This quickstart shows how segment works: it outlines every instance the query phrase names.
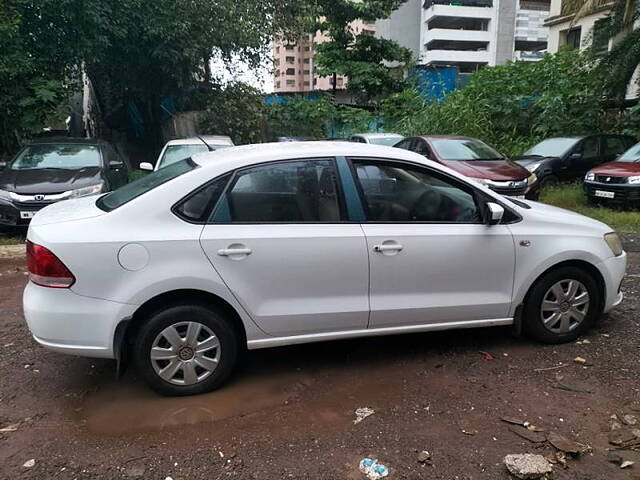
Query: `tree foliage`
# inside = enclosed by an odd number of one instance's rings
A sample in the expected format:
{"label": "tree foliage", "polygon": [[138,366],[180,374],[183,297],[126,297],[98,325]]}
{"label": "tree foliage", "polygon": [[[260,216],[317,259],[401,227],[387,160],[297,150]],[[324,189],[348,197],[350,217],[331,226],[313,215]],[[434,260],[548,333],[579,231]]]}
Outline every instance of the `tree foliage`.
{"label": "tree foliage", "polygon": [[431,103],[420,109],[407,112],[397,125],[401,132],[408,135],[429,134],[459,134],[481,138],[505,153],[519,153],[527,146],[548,136],[583,134],[611,127],[603,123],[605,109],[606,77],[593,59],[586,54],[569,51],[563,51],[555,55],[548,55],[538,62],[515,62],[503,66],[487,67],[474,74],[467,87],[447,95],[443,101]]}

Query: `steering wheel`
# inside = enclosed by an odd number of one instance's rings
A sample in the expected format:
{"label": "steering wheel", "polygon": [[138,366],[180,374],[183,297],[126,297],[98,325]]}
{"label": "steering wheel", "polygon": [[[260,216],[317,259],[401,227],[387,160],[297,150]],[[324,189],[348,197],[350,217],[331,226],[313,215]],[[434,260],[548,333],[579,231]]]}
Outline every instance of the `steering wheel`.
{"label": "steering wheel", "polygon": [[441,199],[442,197],[434,190],[430,188],[420,195],[416,201],[412,206],[410,212],[410,219],[420,221],[437,221],[440,208]]}

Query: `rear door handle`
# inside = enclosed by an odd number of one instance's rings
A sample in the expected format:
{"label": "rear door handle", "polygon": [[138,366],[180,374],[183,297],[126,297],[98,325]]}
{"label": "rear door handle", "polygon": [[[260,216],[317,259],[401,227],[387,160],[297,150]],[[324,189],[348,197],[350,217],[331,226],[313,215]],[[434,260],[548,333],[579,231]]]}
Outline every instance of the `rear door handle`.
{"label": "rear door handle", "polygon": [[224,249],[219,249],[216,253],[220,256],[229,256],[244,255],[248,255],[252,253],[252,250],[249,248],[228,248]]}
{"label": "rear door handle", "polygon": [[377,252],[397,251],[401,251],[404,247],[400,244],[382,244],[380,245],[375,245],[374,247],[374,251]]}

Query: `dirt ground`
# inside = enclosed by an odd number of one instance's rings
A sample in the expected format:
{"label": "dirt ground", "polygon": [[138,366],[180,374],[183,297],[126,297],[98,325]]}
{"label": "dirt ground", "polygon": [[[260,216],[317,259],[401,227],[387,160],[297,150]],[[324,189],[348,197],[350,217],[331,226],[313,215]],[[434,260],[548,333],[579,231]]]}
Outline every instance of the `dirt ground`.
{"label": "dirt ground", "polygon": [[[64,356],[46,351],[31,339],[21,312],[21,293],[26,280],[21,252],[0,251],[0,431],[0,460],[0,479],[100,479],[133,478],[156,479],[215,479],[231,477],[253,479],[362,479],[357,463],[364,457],[376,458],[390,468],[389,479],[509,479],[502,460],[506,454],[531,452],[552,455],[556,450],[546,442],[533,443],[512,432],[517,427],[500,420],[501,416],[516,417],[589,446],[589,451],[554,466],[554,479],[640,479],[640,453],[628,450],[619,451],[623,458],[637,463],[623,470],[607,460],[612,415],[632,414],[640,420],[640,326],[638,292],[640,284],[640,253],[630,253],[629,273],[624,284],[626,301],[588,333],[585,342],[550,347],[510,336],[509,329],[484,329],[354,340],[249,352],[245,365],[226,388],[212,394],[177,399],[157,397],[139,381],[131,368],[122,380],[116,380],[114,362]],[[370,406],[376,413],[354,425],[355,409]],[[431,465],[417,461],[422,450],[431,453]],[[573,361],[578,355],[586,360],[586,366]],[[23,464],[34,459],[32,468]]]}

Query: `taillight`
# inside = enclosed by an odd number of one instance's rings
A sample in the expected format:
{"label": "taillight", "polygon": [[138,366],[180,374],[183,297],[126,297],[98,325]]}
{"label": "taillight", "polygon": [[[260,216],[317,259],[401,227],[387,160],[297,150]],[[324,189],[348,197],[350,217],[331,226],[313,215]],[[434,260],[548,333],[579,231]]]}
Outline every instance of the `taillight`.
{"label": "taillight", "polygon": [[44,247],[27,240],[27,263],[29,274],[29,279],[34,283],[41,286],[55,288],[70,288],[75,282],[75,278],[65,265],[49,250]]}

